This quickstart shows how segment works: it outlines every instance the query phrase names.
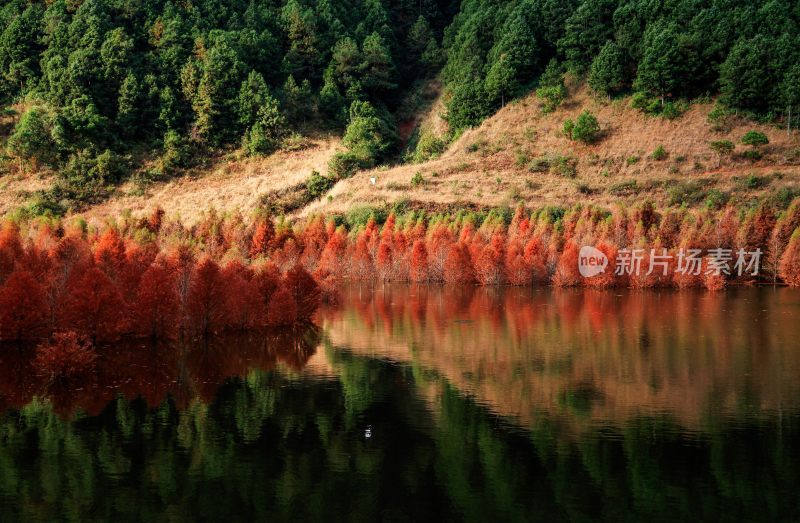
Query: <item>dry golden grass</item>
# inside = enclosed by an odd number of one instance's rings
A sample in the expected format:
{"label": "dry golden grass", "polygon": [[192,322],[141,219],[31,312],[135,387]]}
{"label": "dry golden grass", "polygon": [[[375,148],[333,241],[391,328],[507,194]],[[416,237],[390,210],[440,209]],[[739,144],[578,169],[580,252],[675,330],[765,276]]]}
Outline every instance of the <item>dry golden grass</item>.
{"label": "dry golden grass", "polygon": [[[403,199],[434,207],[455,203],[486,206],[506,205],[521,201],[532,207],[547,205],[571,205],[581,202],[609,206],[648,198],[661,205],[668,204],[668,189],[684,181],[737,193],[735,178],[779,172],[782,176],[761,189],[747,191],[748,198],[785,186],[800,190],[800,141],[796,132],[789,137],[784,130],[740,120],[726,133],[714,133],[707,119],[713,104],[695,104],[680,117],[672,121],[647,115],[628,107],[629,99],[607,102],[594,99],[581,87],[555,113],[544,115],[534,95],[530,95],[504,108],[477,128],[466,131],[439,159],[419,164],[376,169],[359,173],[350,179],[339,182],[330,193],[331,199],[323,199],[305,208],[299,215],[323,212],[345,212],[355,204],[386,205]],[[772,142],[764,150],[764,158],[756,163],[741,159],[727,159],[721,162],[708,146],[712,140],[730,140],[737,144],[737,152],[747,149],[737,141],[750,129],[762,130]],[[603,138],[591,146],[569,141],[561,132],[564,119],[575,118],[586,108],[597,116],[603,132]],[[541,157],[575,159],[576,177],[566,177],[553,172],[530,172],[531,160]],[[636,194],[621,195],[611,187],[635,179],[639,190]],[[661,145],[669,156],[662,161],[649,157]],[[419,172],[425,182],[414,187],[410,181]],[[369,183],[372,176],[377,180],[375,186]],[[442,111],[440,102],[433,109]]]}
{"label": "dry golden grass", "polygon": [[197,221],[205,210],[212,208],[222,212],[238,210],[245,212],[255,209],[264,194],[293,186],[306,179],[313,169],[325,173],[329,159],[340,145],[337,137],[324,137],[310,140],[310,146],[302,150],[289,152],[278,152],[266,157],[231,161],[219,160],[206,172],[201,172],[194,176],[186,176],[151,186],[144,195],[134,194],[134,184],[127,184],[121,188],[127,195],[113,198],[82,213],[85,217],[99,219],[116,216],[126,210],[138,216],[149,213],[158,205],[170,215],[190,224]]}

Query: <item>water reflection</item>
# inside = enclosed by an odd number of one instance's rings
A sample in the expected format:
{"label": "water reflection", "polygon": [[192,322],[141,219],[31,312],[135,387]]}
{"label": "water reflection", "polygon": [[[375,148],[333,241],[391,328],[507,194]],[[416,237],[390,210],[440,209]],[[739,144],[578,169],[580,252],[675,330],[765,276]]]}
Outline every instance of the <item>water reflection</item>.
{"label": "water reflection", "polygon": [[363,355],[410,363],[441,373],[457,389],[476,398],[500,415],[517,418],[526,427],[535,422],[537,412],[564,413],[574,425],[611,422],[619,423],[635,415],[671,414],[687,428],[697,429],[708,416],[762,414],[796,408],[800,402],[800,341],[797,337],[800,314],[800,294],[788,289],[734,289],[727,293],[548,290],[387,286],[373,290],[353,286],[344,291],[345,308],[323,310],[319,322],[333,344]]}
{"label": "water reflection", "polygon": [[161,342],[128,341],[99,347],[95,369],[67,383],[49,383],[38,375],[33,365],[33,347],[7,344],[0,346],[0,411],[25,406],[36,397],[45,398],[53,404],[55,411],[66,418],[78,411],[91,416],[99,414],[108,404],[118,397],[132,400],[141,397],[150,408],[157,407],[169,397],[182,409],[195,399],[205,403],[213,401],[220,386],[231,378],[245,377],[253,370],[270,371],[279,365],[295,371],[301,371],[315,351],[320,341],[320,330],[312,324],[293,329],[280,329],[256,334],[242,333],[196,340]]}
{"label": "water reflection", "polygon": [[344,288],[340,305],[319,311],[317,328],[214,339],[174,346],[120,345],[103,349],[97,370],[79,384],[49,387],[31,373],[28,348],[0,347],[0,521],[185,520],[400,521],[451,520],[484,521],[798,520],[800,513],[799,339],[800,295],[769,289],[738,289],[720,294],[510,290],[400,286]]}

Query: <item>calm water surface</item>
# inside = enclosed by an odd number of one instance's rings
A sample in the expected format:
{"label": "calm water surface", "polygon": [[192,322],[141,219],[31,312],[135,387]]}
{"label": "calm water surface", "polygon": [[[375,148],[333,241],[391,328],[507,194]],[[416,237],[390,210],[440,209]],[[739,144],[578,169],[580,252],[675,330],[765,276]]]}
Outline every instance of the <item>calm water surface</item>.
{"label": "calm water surface", "polygon": [[340,304],[320,310],[314,327],[288,332],[236,336],[169,345],[125,344],[104,348],[96,369],[77,382],[46,385],[31,371],[29,347],[0,347],[0,521],[428,521],[798,521],[800,510],[800,292],[783,289],[735,289],[719,294],[700,292],[611,292],[393,286],[344,288]]}

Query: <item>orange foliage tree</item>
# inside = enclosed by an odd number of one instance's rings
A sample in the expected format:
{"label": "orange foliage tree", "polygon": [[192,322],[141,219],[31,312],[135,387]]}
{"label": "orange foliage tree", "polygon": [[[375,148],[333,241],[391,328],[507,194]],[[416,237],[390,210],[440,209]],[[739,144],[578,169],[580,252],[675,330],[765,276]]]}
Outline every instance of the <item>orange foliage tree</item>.
{"label": "orange foliage tree", "polygon": [[7,279],[0,290],[0,339],[13,340],[35,339],[41,337],[47,333],[49,314],[47,298],[43,287],[27,269],[16,269]]}
{"label": "orange foliage tree", "polygon": [[414,242],[412,249],[410,268],[410,277],[413,282],[423,282],[428,280],[428,252],[424,240],[419,239]]}
{"label": "orange foliage tree", "polygon": [[188,325],[196,333],[205,335],[223,330],[226,326],[228,317],[226,308],[227,298],[227,289],[218,264],[210,258],[204,258],[198,262],[193,271],[189,291],[187,306]]}
{"label": "orange foliage tree", "polygon": [[461,242],[450,245],[445,263],[444,272],[444,280],[448,283],[459,284],[475,282],[475,276],[470,262],[470,258],[467,249]]}
{"label": "orange foliage tree", "polygon": [[267,316],[267,325],[275,327],[282,326],[289,326],[297,321],[297,304],[291,293],[287,288],[280,286],[273,294],[268,305]]}
{"label": "orange foliage tree", "polygon": [[558,261],[552,280],[553,285],[560,287],[565,287],[576,286],[580,284],[581,280],[578,263],[579,251],[577,244],[573,241],[568,241]]}
{"label": "orange foliage tree", "polygon": [[796,287],[800,286],[800,228],[797,228],[792,235],[788,245],[781,258],[779,266],[779,273],[782,280],[791,286]]}
{"label": "orange foliage tree", "polygon": [[68,286],[67,293],[63,306],[60,310],[60,326],[66,330],[73,330],[90,338],[95,341],[113,341],[120,338],[127,330],[129,325],[126,305],[119,291],[109,277],[100,269],[93,267],[73,278]]}
{"label": "orange foliage tree", "polygon": [[298,264],[287,272],[284,279],[282,287],[289,292],[293,299],[296,307],[296,319],[301,320],[308,320],[320,305],[321,299],[321,294],[319,286],[314,278],[308,273],[304,267]]}
{"label": "orange foliage tree", "polygon": [[140,280],[133,309],[135,331],[137,335],[158,338],[172,337],[176,334],[180,316],[180,307],[175,274],[169,267],[161,263],[154,263],[145,271]]}

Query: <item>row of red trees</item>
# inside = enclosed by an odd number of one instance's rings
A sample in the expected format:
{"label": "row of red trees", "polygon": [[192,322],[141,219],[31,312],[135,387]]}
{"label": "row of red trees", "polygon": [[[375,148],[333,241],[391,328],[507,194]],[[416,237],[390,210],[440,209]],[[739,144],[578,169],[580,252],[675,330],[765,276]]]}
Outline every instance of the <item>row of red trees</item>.
{"label": "row of red trees", "polygon": [[308,320],[319,305],[322,294],[314,278],[299,264],[281,269],[264,257],[254,261],[233,255],[217,260],[195,244],[185,240],[169,246],[161,246],[156,228],[137,239],[114,227],[108,227],[93,235],[81,230],[64,230],[59,223],[55,228],[46,223],[31,225],[23,235],[18,225],[8,222],[0,229],[0,339],[21,340],[48,337],[53,331],[69,331],[93,341],[112,341],[125,336],[168,338],[182,333],[194,336],[227,331],[289,325]]}
{"label": "row of red trees", "polygon": [[[622,286],[638,288],[659,287],[703,287],[718,289],[735,280],[746,281],[767,280],[800,286],[800,204],[800,199],[780,214],[765,205],[744,214],[731,206],[717,213],[674,210],[659,214],[651,205],[645,204],[629,212],[622,208],[610,213],[591,207],[576,208],[561,216],[547,210],[531,213],[519,208],[507,226],[502,217],[490,215],[480,224],[470,216],[448,217],[439,216],[427,221],[413,217],[401,221],[391,214],[381,227],[373,220],[357,231],[330,230],[322,252],[308,256],[304,249],[302,258],[320,260],[309,268],[323,279],[469,283],[488,285],[541,285],[603,287]],[[584,277],[579,273],[578,254],[581,246],[594,246],[608,256],[610,266],[600,276]],[[615,262],[622,249],[644,253],[640,269],[632,274],[616,274]],[[678,253],[699,250],[703,253],[699,274],[677,271]],[[748,253],[762,252],[757,273],[735,270],[736,252],[740,249]],[[732,257],[725,272],[716,275],[709,250],[730,249]],[[651,250],[669,260],[667,267],[649,263]]]}
{"label": "row of red trees", "polygon": [[[494,285],[625,286],[640,288],[663,286],[721,288],[731,281],[768,280],[800,286],[800,199],[781,213],[765,205],[745,213],[731,206],[718,212],[674,210],[658,213],[650,204],[608,212],[592,207],[579,207],[565,212],[547,209],[531,213],[519,208],[507,224],[501,214],[422,217],[414,212],[400,218],[391,214],[381,226],[374,219],[350,229],[318,216],[293,226],[261,216],[249,223],[237,215],[222,217],[212,212],[190,229],[176,221],[166,222],[160,209],[142,221],[127,220],[95,230],[58,222],[6,223],[0,231],[0,339],[23,339],[47,336],[55,330],[70,330],[95,340],[112,340],[125,335],[168,337],[181,332],[199,334],[290,324],[308,319],[326,295],[332,295],[339,281],[404,281]],[[708,274],[710,259],[704,258],[701,274],[681,274],[673,269],[679,250],[716,248],[762,250],[760,274]],[[621,249],[666,252],[671,258],[668,272],[650,270],[647,255],[638,274],[615,275],[614,261]],[[582,245],[594,245],[608,256],[611,266],[601,275],[585,279],[578,271],[578,251]]]}

